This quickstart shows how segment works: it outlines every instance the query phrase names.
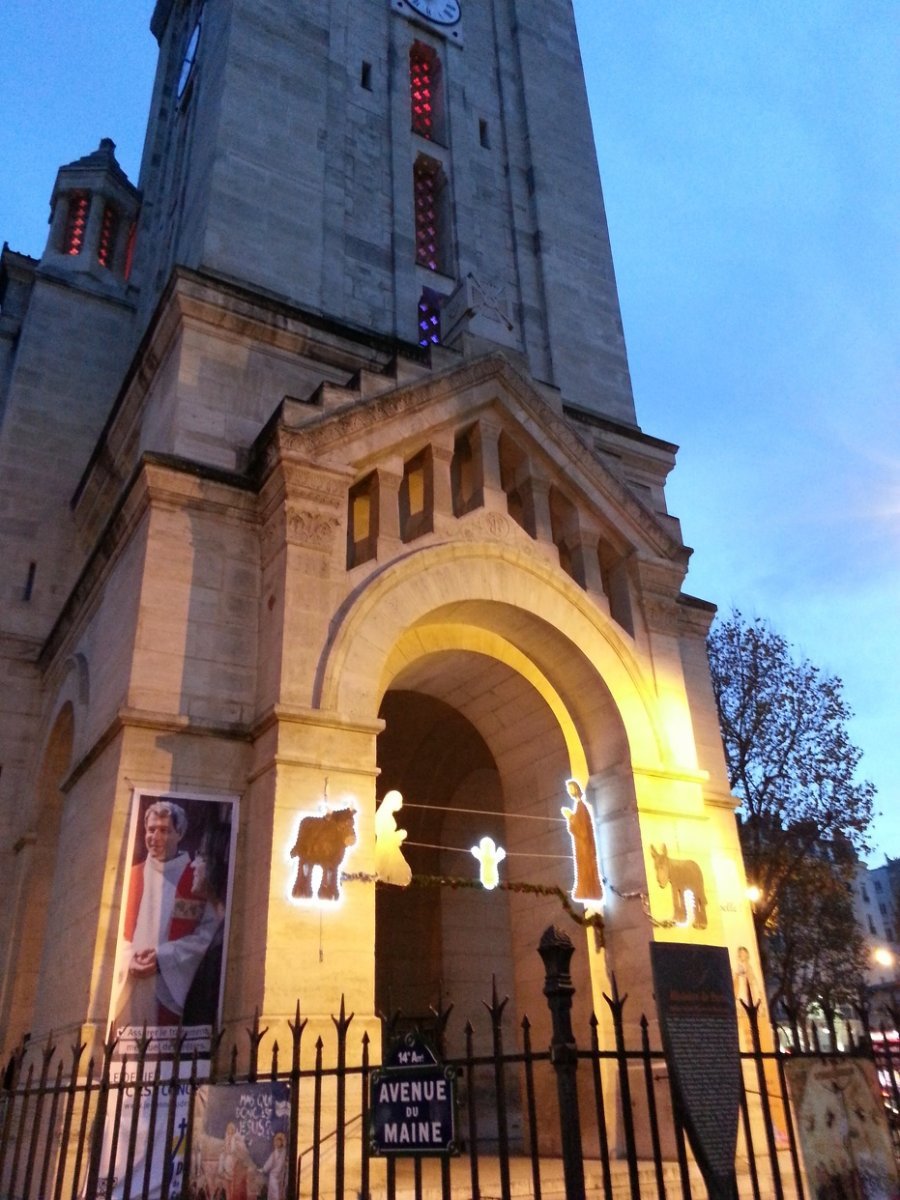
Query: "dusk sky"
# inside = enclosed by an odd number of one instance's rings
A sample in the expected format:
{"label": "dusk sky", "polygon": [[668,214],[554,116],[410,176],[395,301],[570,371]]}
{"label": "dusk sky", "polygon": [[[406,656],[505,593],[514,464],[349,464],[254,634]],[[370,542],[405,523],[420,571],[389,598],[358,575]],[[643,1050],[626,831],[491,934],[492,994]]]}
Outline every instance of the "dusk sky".
{"label": "dusk sky", "polygon": [[[900,4],[895,0],[615,0],[575,0],[640,425],[681,447],[667,496],[695,553],[685,589],[720,606],[767,618],[806,656],[843,680],[853,710],[852,737],[863,750],[862,773],[879,787],[871,864],[900,851],[900,489]],[[0,45],[4,50],[4,119],[0,126],[0,241],[38,257],[44,246],[50,193],[58,166],[93,150],[104,135],[114,139],[120,164],[136,182],[156,49],[148,24],[153,0],[5,0],[0,6]]]}

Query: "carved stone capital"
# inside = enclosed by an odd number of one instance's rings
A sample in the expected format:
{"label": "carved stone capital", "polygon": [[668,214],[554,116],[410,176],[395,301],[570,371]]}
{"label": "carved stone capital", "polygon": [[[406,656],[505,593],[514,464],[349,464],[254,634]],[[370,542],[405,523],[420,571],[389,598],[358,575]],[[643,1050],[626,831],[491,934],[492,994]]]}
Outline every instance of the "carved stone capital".
{"label": "carved stone capital", "polygon": [[646,623],[649,631],[656,633],[678,637],[680,630],[680,613],[676,597],[645,593],[642,597],[642,606]]}
{"label": "carved stone capital", "polygon": [[340,525],[338,517],[331,513],[324,513],[308,507],[296,507],[290,504],[286,508],[286,540],[289,544],[305,546],[314,549],[328,552],[333,548],[335,535]]}

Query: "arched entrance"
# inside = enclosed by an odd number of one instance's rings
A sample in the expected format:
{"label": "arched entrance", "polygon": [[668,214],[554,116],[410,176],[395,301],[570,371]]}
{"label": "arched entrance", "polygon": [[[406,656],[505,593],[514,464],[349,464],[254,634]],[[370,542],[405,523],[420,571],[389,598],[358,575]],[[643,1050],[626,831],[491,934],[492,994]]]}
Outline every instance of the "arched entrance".
{"label": "arched entrance", "polygon": [[51,958],[54,948],[46,946],[46,932],[51,901],[62,818],[63,798],[60,787],[70,767],[74,734],[74,710],[71,702],[66,702],[60,709],[47,742],[38,775],[33,825],[16,849],[18,866],[16,901],[20,917],[12,926],[18,933],[7,949],[6,968],[3,972],[4,987],[0,1007],[0,1028],[3,1032],[5,1054],[31,1032],[43,954]]}
{"label": "arched entrance", "polygon": [[[473,543],[430,547],[371,577],[334,622],[328,652],[322,661],[315,694],[316,705],[346,721],[371,722],[380,714],[386,728],[377,737],[375,801],[392,789],[400,790],[410,808],[399,813],[414,873],[432,877],[405,897],[378,900],[376,1008],[421,1014],[442,996],[467,1015],[480,1014],[498,966],[509,977],[510,1013],[516,1025],[526,1011],[541,1041],[548,1033],[537,944],[545,927],[557,923],[575,934],[579,1002],[603,1015],[602,991],[608,988],[604,958],[589,935],[569,918],[560,897],[543,889],[572,889],[571,846],[560,810],[566,800],[565,779],[572,775],[585,784],[597,818],[597,843],[606,873],[623,892],[647,887],[636,793],[636,769],[659,774],[675,759],[651,671],[632,643],[579,587],[545,561],[517,548]],[[650,980],[645,921],[640,905],[613,897],[608,908],[607,946],[621,956],[620,980],[642,988]],[[522,888],[486,893],[452,885],[454,877],[476,878],[478,866],[467,850],[488,834],[508,851],[500,876]]]}
{"label": "arched entrance", "polygon": [[[560,809],[566,801],[564,782],[570,774],[584,775],[584,751],[571,715],[543,672],[498,638],[489,654],[490,637],[454,623],[431,626],[429,635],[418,639],[423,652],[400,671],[385,694],[379,714],[386,725],[378,740],[379,797],[396,788],[405,798],[397,823],[408,832],[404,850],[414,877],[409,888],[379,886],[376,900],[376,1001],[380,1011],[425,1021],[440,997],[465,1017],[478,1018],[495,979],[498,994],[510,996],[509,1016],[515,1028],[525,1014],[540,1029],[546,1021],[541,964],[535,948],[544,929],[552,923],[566,928],[581,949],[573,963],[579,1005],[585,1020],[592,1006],[587,938],[565,907],[573,882],[571,844]],[[498,869],[503,886],[489,890],[479,885],[480,865],[472,850],[487,836],[507,854]],[[459,1053],[462,1021],[449,1026],[446,1050]],[[620,727],[607,731],[606,743],[622,744]],[[478,650],[462,648],[467,641],[481,644]]]}

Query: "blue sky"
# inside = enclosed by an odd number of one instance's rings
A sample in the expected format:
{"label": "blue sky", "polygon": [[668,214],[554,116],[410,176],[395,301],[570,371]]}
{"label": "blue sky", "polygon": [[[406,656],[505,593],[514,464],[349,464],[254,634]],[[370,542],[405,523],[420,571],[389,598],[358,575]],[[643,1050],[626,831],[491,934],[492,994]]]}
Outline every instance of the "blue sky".
{"label": "blue sky", "polygon": [[[864,751],[862,770],[880,789],[872,863],[900,854],[900,418],[900,6],[896,0],[753,0],[575,0],[640,424],[646,431],[682,446],[667,495],[694,552],[687,591],[768,619],[815,663],[842,677],[855,716],[850,733]],[[41,254],[55,169],[112,136],[123,168],[136,180],[156,47],[148,29],[152,0],[6,0],[0,7],[0,43],[5,49],[4,121],[0,125],[0,239],[29,254]]]}

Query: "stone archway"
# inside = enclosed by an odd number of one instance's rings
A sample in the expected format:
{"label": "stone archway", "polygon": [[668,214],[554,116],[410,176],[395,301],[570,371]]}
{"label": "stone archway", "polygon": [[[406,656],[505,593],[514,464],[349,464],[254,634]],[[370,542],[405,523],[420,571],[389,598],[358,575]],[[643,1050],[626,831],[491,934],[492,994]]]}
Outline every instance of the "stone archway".
{"label": "stone archway", "polygon": [[[579,949],[572,961],[575,1023],[584,1038],[605,972],[592,935],[569,915],[583,911],[568,899],[573,883],[571,844],[560,810],[566,799],[564,780],[573,773],[585,780],[589,764],[577,722],[562,695],[531,658],[497,633],[456,621],[434,620],[403,637],[409,657],[384,695],[379,715],[386,725],[378,740],[378,796],[397,788],[405,798],[397,820],[407,832],[405,851],[414,879],[406,890],[379,885],[376,891],[376,1007],[386,1014],[401,1010],[406,1022],[428,1026],[431,1006],[452,1004],[456,1011],[444,1035],[443,1051],[451,1057],[465,1052],[465,1021],[471,1020],[475,1053],[490,1053],[491,1029],[484,1007],[495,987],[499,999],[508,998],[504,1014],[504,1044],[521,1043],[521,1021],[527,1015],[535,1045],[548,1044],[550,1031],[537,944],[548,924],[565,928]],[[499,870],[503,886],[488,891],[478,885],[479,867],[470,850],[486,834],[507,852]],[[627,753],[627,743],[613,705],[604,708],[595,696],[594,715],[604,712],[598,739],[605,747],[607,769]],[[525,1128],[521,1080],[507,1079],[508,1130],[517,1145]],[[552,1136],[544,1130],[538,1133],[548,1152],[556,1147]],[[490,1114],[489,1085],[483,1099]]]}
{"label": "stone archway", "polygon": [[[321,796],[323,775],[329,775],[329,801],[356,807],[358,839],[348,860],[354,883],[345,889],[341,909],[293,917],[282,893],[284,874],[280,860],[273,864],[266,959],[267,991],[277,1012],[291,994],[290,956],[313,954],[323,971],[303,976],[314,1005],[333,1009],[336,978],[361,1010],[375,1003],[374,813],[377,799],[392,787],[411,792],[404,757],[385,762],[382,721],[404,721],[404,708],[388,710],[404,692],[407,715],[424,697],[447,706],[474,731],[467,745],[485,745],[487,758],[468,750],[479,772],[479,803],[465,804],[465,788],[438,787],[433,778],[420,783],[425,795],[405,797],[443,810],[441,836],[432,842],[472,870],[464,855],[478,831],[456,819],[466,806],[487,817],[492,788],[508,850],[526,852],[525,816],[556,820],[555,844],[537,849],[551,858],[506,863],[524,869],[520,878],[542,882],[541,871],[563,861],[568,846],[560,812],[568,774],[584,782],[597,819],[597,841],[606,874],[617,886],[607,892],[605,956],[576,928],[581,961],[590,963],[590,984],[579,991],[602,1018],[609,960],[640,1011],[652,1001],[647,943],[652,936],[639,896],[648,889],[638,789],[668,788],[677,771],[698,794],[687,700],[673,653],[671,666],[653,661],[649,645],[625,634],[594,600],[564,574],[525,549],[496,544],[463,542],[419,548],[368,577],[333,616],[327,645],[320,659],[309,709],[279,716],[274,845],[290,847],[302,809],[296,798]],[[516,1006],[536,1019],[541,967],[535,948],[545,925],[567,920],[558,898],[508,896]],[[429,993],[406,998],[414,1009],[435,1002],[434,985],[452,981],[443,927],[440,949],[426,956]],[[379,1007],[404,1006],[381,989]],[[421,871],[435,874],[434,860]]]}
{"label": "stone archway", "polygon": [[7,950],[7,968],[3,971],[4,989],[0,1006],[0,1027],[3,1031],[3,1053],[8,1054],[13,1046],[20,1044],[24,1035],[31,1032],[41,970],[42,954],[51,954],[53,949],[46,946],[46,932],[51,901],[62,818],[63,800],[61,785],[70,768],[75,731],[73,703],[66,701],[59,710],[47,741],[38,774],[33,822],[29,831],[16,847],[17,867],[16,907],[19,915],[12,926],[17,933]]}
{"label": "stone archway", "polygon": [[[656,694],[658,681],[633,642],[569,579],[529,554],[496,545],[456,544],[424,549],[372,578],[335,623],[333,639],[318,679],[321,708],[360,720],[371,719],[388,695],[401,689],[441,699],[470,721],[492,753],[506,810],[559,819],[565,778],[571,774],[586,782],[598,823],[598,842],[606,867],[622,891],[647,888],[635,786],[636,769],[661,773],[682,759],[684,747],[673,734]],[[612,941],[623,919],[622,958],[649,993],[646,923],[639,906],[616,903],[608,927]],[[527,709],[532,697],[541,714],[538,736],[516,720],[517,706]],[[592,1000],[601,1009],[600,991],[606,984],[604,962],[592,955]],[[555,900],[534,923],[531,940],[535,946],[543,926],[560,916]],[[557,845],[549,852],[563,856],[568,845],[560,822]],[[493,687],[478,683],[500,670],[503,678]],[[382,776],[378,782],[379,795],[397,785]],[[641,926],[640,949],[626,945]],[[523,927],[513,941],[522,948],[528,940]],[[503,700],[492,708],[489,696]]]}

